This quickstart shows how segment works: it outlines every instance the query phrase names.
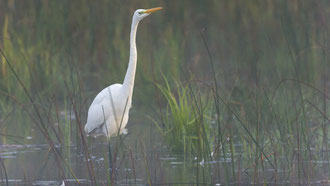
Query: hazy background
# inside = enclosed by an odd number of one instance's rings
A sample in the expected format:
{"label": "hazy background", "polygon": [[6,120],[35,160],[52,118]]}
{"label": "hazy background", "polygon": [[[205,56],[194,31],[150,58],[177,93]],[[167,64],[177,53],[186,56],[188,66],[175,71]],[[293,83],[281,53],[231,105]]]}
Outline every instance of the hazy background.
{"label": "hazy background", "polygon": [[[0,154],[11,178],[37,180],[61,180],[58,167],[61,163],[56,162],[50,152],[47,137],[60,147],[70,147],[61,154],[67,158],[69,166],[81,178],[89,179],[81,148],[81,141],[77,124],[84,126],[88,107],[98,92],[108,85],[123,82],[129,58],[129,37],[132,15],[137,8],[163,7],[164,9],[146,18],[140,23],[137,34],[138,60],[132,107],[127,131],[132,131],[125,142],[134,155],[140,161],[145,156],[141,152],[145,146],[153,183],[197,181],[201,176],[206,183],[228,183],[237,178],[250,183],[265,178],[264,184],[283,180],[287,183],[309,184],[313,181],[329,180],[329,104],[330,72],[329,49],[330,0],[256,0],[252,1],[236,0],[182,0],[178,1],[124,0],[79,0],[64,1],[36,0],[32,1],[0,0],[0,46],[13,69],[8,64],[4,56],[0,55]],[[149,119],[161,120],[167,103],[155,83],[163,85],[165,76],[174,92],[180,86],[174,82],[190,83],[197,92],[209,99],[204,106],[209,113],[206,122],[209,128],[207,135],[213,153],[220,145],[228,148],[222,152],[218,151],[215,162],[200,166],[201,156],[186,164],[183,155],[162,157],[169,152],[164,148],[169,146]],[[106,143],[98,138],[91,147],[97,179],[106,180]],[[237,119],[241,119],[280,171],[278,177],[269,166],[264,167],[262,154]],[[219,93],[226,101],[221,103],[207,85],[213,86],[214,81],[210,60],[210,55],[213,59]],[[143,185],[149,177],[143,162],[136,160],[137,177]],[[134,178],[126,169],[132,169],[128,163],[120,166],[119,178]],[[223,152],[232,155],[226,182],[224,174],[227,161]],[[225,139],[234,140],[216,144],[222,131]],[[48,134],[43,136],[39,127],[43,121]],[[31,101],[18,81],[17,76],[31,95]],[[240,116],[235,118],[225,103]],[[73,113],[72,101],[76,104],[77,114]],[[64,170],[68,178],[72,175],[68,168]],[[230,151],[234,144],[237,153]],[[37,166],[39,171],[30,171]],[[240,169],[249,170],[241,174]],[[206,46],[211,52],[209,57]],[[19,144],[32,146],[15,146]],[[201,174],[197,171],[206,171]]]}
{"label": "hazy background", "polygon": [[[0,4],[1,47],[7,55],[26,83],[31,85],[31,79],[25,76],[26,65],[29,65],[35,80],[35,85],[47,94],[54,94],[59,97],[63,96],[63,80],[69,81],[74,64],[79,72],[82,83],[87,92],[99,90],[108,85],[118,82],[122,82],[125,74],[129,55],[129,34],[132,15],[135,9],[162,6],[163,10],[143,20],[139,26],[137,37],[138,59],[134,97],[139,97],[133,101],[139,104],[151,101],[149,96],[154,94],[154,82],[162,79],[160,72],[164,73],[167,78],[182,79],[181,66],[187,74],[192,73],[197,79],[208,80],[210,71],[209,60],[200,33],[203,30],[216,66],[216,72],[224,86],[233,84],[234,79],[248,82],[248,85],[265,84],[270,86],[282,79],[295,77],[297,73],[299,79],[324,87],[323,81],[328,79],[329,62],[327,58],[328,44],[329,2],[325,1],[201,1],[194,0],[172,1],[68,1],[26,1],[2,0]],[[2,60],[0,89],[11,94],[15,94],[16,84],[10,82],[15,81],[5,64]],[[291,57],[295,59],[296,73],[291,58]]]}

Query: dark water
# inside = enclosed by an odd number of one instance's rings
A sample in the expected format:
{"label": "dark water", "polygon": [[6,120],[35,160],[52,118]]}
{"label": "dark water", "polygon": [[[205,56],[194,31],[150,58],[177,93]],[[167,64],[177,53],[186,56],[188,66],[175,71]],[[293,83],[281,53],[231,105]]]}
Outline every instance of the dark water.
{"label": "dark water", "polygon": [[[327,176],[327,168],[330,162],[324,161],[311,162],[314,177],[306,179],[298,177],[294,170],[278,168],[277,172],[264,161],[264,166],[259,166],[258,170],[254,170],[254,161],[248,160],[249,154],[245,152],[242,144],[238,143],[234,144],[235,152],[235,157],[231,158],[231,153],[226,153],[225,159],[223,154],[208,161],[192,156],[184,157],[181,155],[170,154],[162,141],[162,137],[157,132],[155,126],[147,122],[140,122],[144,119],[133,119],[128,126],[128,136],[122,136],[122,141],[119,150],[115,150],[116,142],[117,138],[113,138],[111,142],[113,157],[115,152],[118,152],[114,164],[114,179],[116,185],[148,185],[149,181],[154,185],[169,185],[173,184],[182,185],[194,185],[198,182],[202,185],[226,185],[226,176],[225,169],[227,166],[229,177],[229,184],[235,185],[239,184],[246,185],[254,183],[254,178],[257,177],[257,183],[271,185],[287,185],[296,184],[325,185],[329,184],[329,180]],[[0,156],[5,165],[8,177],[8,181],[10,185],[62,185],[62,177],[59,171],[59,167],[54,155],[50,150],[49,145],[44,143],[36,144],[32,143],[36,137],[30,136],[23,140],[25,145],[12,143],[1,145],[0,150]],[[66,177],[66,185],[88,185],[91,184],[86,162],[85,155],[81,146],[72,143],[70,146],[56,146],[72,170],[76,178],[74,178],[67,167],[62,163]],[[98,185],[105,185],[109,184],[107,180],[108,168],[108,144],[105,138],[90,139],[89,140],[89,149],[96,178]],[[2,180],[2,184],[6,183],[3,170],[1,170]],[[298,166],[298,162],[291,161],[292,167]],[[234,171],[230,168],[234,160]]]}

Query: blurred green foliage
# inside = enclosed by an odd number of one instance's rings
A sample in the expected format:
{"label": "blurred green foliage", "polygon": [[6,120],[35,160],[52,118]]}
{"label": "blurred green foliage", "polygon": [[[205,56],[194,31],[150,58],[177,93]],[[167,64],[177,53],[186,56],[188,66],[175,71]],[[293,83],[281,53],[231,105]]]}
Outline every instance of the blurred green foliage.
{"label": "blurred green foliage", "polygon": [[[164,10],[151,16],[142,22],[139,29],[137,38],[138,54],[138,64],[135,96],[139,97],[138,103],[148,101],[149,96],[154,94],[154,81],[161,79],[158,72],[162,71],[166,76],[172,76],[176,79],[180,79],[180,65],[202,80],[209,80],[209,67],[205,49],[200,37],[200,30],[204,29],[211,51],[216,63],[217,74],[229,87],[237,77],[249,84],[257,82],[271,85],[280,79],[296,77],[314,83],[320,83],[323,79],[328,77],[324,67],[328,62],[328,21],[329,10],[328,1],[210,1],[185,0],[181,1],[104,1],[26,1],[4,0],[0,3],[0,28],[1,32],[0,45],[24,81],[31,89],[35,86],[46,94],[55,94],[62,98],[64,90],[63,81],[77,81],[74,68],[76,67],[81,77],[81,81],[86,89],[92,91],[99,90],[110,84],[122,81],[127,67],[129,52],[129,34],[132,15],[135,9],[163,6]],[[0,89],[9,94],[19,97],[23,96],[14,78],[5,63],[2,57]],[[295,62],[291,63],[291,54]]]}

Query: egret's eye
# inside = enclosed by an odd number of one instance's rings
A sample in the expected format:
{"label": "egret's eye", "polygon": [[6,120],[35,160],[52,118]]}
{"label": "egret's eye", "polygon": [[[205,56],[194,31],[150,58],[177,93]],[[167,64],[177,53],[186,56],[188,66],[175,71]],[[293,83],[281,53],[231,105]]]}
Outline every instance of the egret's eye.
{"label": "egret's eye", "polygon": [[141,15],[145,12],[141,11],[137,13],[139,13],[139,15]]}

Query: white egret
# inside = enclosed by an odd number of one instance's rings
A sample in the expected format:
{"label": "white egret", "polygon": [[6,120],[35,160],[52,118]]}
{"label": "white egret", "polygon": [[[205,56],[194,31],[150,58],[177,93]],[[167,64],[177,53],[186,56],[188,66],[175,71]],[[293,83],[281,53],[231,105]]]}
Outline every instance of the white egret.
{"label": "white egret", "polygon": [[129,62],[127,70],[123,84],[114,84],[102,90],[94,99],[88,111],[87,122],[85,126],[85,132],[89,135],[96,137],[102,135],[104,135],[109,138],[118,134],[127,132],[126,127],[128,121],[129,115],[129,110],[131,107],[132,98],[134,83],[137,61],[136,36],[137,28],[140,21],[152,13],[153,13],[162,9],[160,6],[156,8],[148,9],[140,9],[136,10],[133,16],[132,21],[130,37],[130,53]]}

